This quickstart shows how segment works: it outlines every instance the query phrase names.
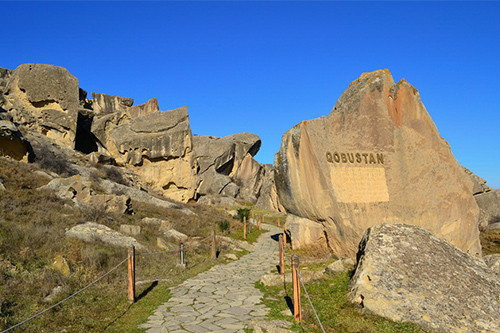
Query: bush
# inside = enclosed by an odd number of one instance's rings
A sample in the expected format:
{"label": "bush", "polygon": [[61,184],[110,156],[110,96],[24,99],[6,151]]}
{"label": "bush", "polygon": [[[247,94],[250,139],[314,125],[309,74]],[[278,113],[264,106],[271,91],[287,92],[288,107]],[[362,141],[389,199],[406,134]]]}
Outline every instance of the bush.
{"label": "bush", "polygon": [[222,233],[227,233],[228,229],[229,231],[229,226],[230,226],[228,221],[226,220],[222,220],[218,222],[218,224],[219,228]]}
{"label": "bush", "polygon": [[54,172],[62,176],[72,176],[78,173],[72,168],[70,163],[67,158],[64,154],[59,154],[52,150],[46,145],[42,145],[36,146],[35,144],[34,148],[35,156],[35,163],[41,168],[49,171]]}
{"label": "bush", "polygon": [[243,222],[243,218],[246,217],[247,222],[249,219],[250,213],[250,209],[246,208],[241,208],[237,210],[237,215],[241,222]]}

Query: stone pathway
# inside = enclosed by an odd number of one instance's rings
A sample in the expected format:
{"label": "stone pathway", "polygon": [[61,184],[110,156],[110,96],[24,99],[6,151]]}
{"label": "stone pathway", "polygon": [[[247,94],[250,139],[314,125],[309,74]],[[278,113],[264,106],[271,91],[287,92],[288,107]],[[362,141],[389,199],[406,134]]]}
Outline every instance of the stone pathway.
{"label": "stone pathway", "polygon": [[279,261],[278,243],[270,237],[279,233],[281,229],[267,224],[262,227],[270,231],[260,236],[255,245],[256,250],[229,264],[215,266],[171,289],[172,297],[158,308],[145,324],[138,326],[142,328],[147,328],[147,333],[174,332],[189,332],[193,333],[202,332],[242,332],[252,321],[264,319],[270,309],[259,303],[263,294],[253,286],[264,274],[274,269]]}

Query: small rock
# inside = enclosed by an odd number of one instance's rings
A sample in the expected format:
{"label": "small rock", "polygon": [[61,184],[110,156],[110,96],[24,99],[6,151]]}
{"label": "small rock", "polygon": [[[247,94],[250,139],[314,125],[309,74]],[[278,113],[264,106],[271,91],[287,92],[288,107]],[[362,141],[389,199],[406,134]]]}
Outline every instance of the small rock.
{"label": "small rock", "polygon": [[[266,274],[261,277],[260,282],[266,286],[276,286],[283,285],[283,277],[282,275],[272,274]],[[291,273],[287,273],[289,274],[285,274],[285,280],[287,281],[291,281],[292,277]]]}
{"label": "small rock", "polygon": [[235,254],[229,253],[222,256],[225,258],[231,260],[237,260],[238,258]]}
{"label": "small rock", "polygon": [[162,232],[168,231],[168,230],[172,229],[171,222],[166,220],[162,220],[160,223],[159,231]]}
{"label": "small rock", "polygon": [[55,286],[57,287],[53,288],[49,295],[44,298],[43,301],[47,303],[52,303],[55,297],[62,292],[64,288],[61,286]]}
{"label": "small rock", "polygon": [[0,191],[5,191],[6,189],[1,179],[0,180]]}
{"label": "small rock", "polygon": [[133,225],[124,224],[120,225],[120,232],[130,235],[135,236],[139,235],[141,231],[141,227],[139,226]]}
{"label": "small rock", "polygon": [[67,261],[63,256],[59,255],[58,254],[55,258],[54,262],[52,263],[51,267],[65,276],[68,276],[71,272],[69,265]]}
{"label": "small rock", "polygon": [[487,228],[489,230],[500,230],[500,222],[496,222],[498,223],[489,224]]}
{"label": "small rock", "polygon": [[89,242],[101,241],[110,245],[124,247],[128,247],[134,245],[138,249],[144,249],[145,247],[139,243],[138,243],[136,239],[132,237],[126,236],[104,225],[99,224],[92,222],[85,222],[87,223],[76,225],[66,232],[66,236],[70,237],[74,237],[80,239],[84,241]]}
{"label": "small rock", "polygon": [[146,217],[141,220],[141,223],[149,225],[160,225],[164,220],[157,218],[152,218]]}
{"label": "small rock", "polygon": [[331,275],[334,275],[338,273],[343,272],[347,270],[346,267],[345,267],[342,259],[340,259],[330,264],[324,269],[324,273]]}
{"label": "small rock", "polygon": [[166,237],[171,238],[178,242],[185,242],[188,238],[188,236],[174,229],[171,229],[164,231],[164,233],[163,233]]}
{"label": "small rock", "polygon": [[231,217],[236,217],[238,214],[239,213],[235,210],[230,210],[232,211],[228,211],[228,215],[233,216]]}
{"label": "small rock", "polygon": [[162,238],[158,237],[157,240],[157,247],[163,250],[173,250],[177,247],[176,246],[168,242]]}
{"label": "small rock", "polygon": [[293,314],[291,310],[292,309],[287,308],[286,310],[281,311],[281,314],[285,316],[293,316]]}

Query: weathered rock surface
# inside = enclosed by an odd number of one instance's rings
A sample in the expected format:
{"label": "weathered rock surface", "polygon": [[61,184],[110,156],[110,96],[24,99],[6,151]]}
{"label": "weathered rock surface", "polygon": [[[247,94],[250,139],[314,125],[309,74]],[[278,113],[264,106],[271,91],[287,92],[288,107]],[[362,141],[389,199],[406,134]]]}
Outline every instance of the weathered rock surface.
{"label": "weathered rock surface", "polygon": [[470,178],[473,183],[472,195],[473,194],[474,195],[486,192],[493,190],[492,188],[487,185],[486,184],[486,180],[476,175],[471,171],[464,167],[463,168],[465,172]]}
{"label": "weathered rock surface", "polygon": [[496,223],[500,222],[500,190],[496,189],[498,190],[493,190],[479,194],[475,195],[474,197],[481,211],[480,221],[479,222],[481,226],[487,229],[492,225]]}
{"label": "weathered rock surface", "polygon": [[5,100],[4,107],[13,117],[15,122],[25,126],[29,129],[45,135],[53,139],[59,144],[74,149],[77,124],[78,111],[80,107],[78,79],[68,72],[65,68],[52,65],[40,64],[22,64],[12,72],[4,90],[4,96]]}
{"label": "weathered rock surface", "polygon": [[30,143],[23,136],[15,124],[10,121],[4,120],[0,120],[0,156],[8,156],[17,160],[21,160],[28,161],[32,160],[33,156],[33,152]]}
{"label": "weathered rock surface", "polygon": [[256,208],[264,209],[279,212],[285,212],[285,208],[280,203],[274,180],[274,167],[269,164],[264,164],[262,172],[262,184],[257,201],[255,205]]}
{"label": "weathered rock surface", "polygon": [[156,98],[152,98],[145,103],[144,104],[132,106],[127,112],[131,117],[131,118],[135,118],[144,115],[160,111],[157,99]]}
{"label": "weathered rock surface", "polygon": [[74,237],[82,240],[88,242],[93,242],[100,241],[107,244],[114,246],[123,247],[128,247],[132,245],[136,247],[136,249],[146,249],[142,244],[138,243],[136,239],[132,237],[126,236],[104,225],[99,224],[92,222],[86,222],[86,223],[77,225],[73,227],[66,232],[66,236],[70,237]]}
{"label": "weathered rock surface", "polygon": [[[291,234],[291,245],[293,249],[297,249],[309,247],[320,250],[324,250],[328,248],[328,243],[322,225],[306,218],[299,217],[292,214],[288,214],[286,220],[285,229],[290,236]],[[300,235],[300,237],[296,237],[295,235]]]}
{"label": "weathered rock surface", "polygon": [[500,254],[493,254],[485,256],[482,258],[487,266],[500,278]]}
{"label": "weathered rock surface", "polygon": [[196,190],[197,196],[218,195],[228,197],[237,198],[248,201],[256,202],[258,196],[262,185],[262,166],[253,158],[260,148],[261,143],[260,139],[257,135],[249,133],[239,133],[221,138],[208,136],[193,136],[193,144],[195,159],[198,169],[198,185]]}
{"label": "weathered rock surface", "polygon": [[118,163],[126,163],[131,169],[141,177],[142,181],[153,189],[160,191],[166,196],[179,201],[185,202],[194,197],[194,190],[196,182],[193,164],[191,133],[187,109],[183,107],[175,110],[151,113],[131,119],[127,122],[117,126],[109,132],[109,140],[106,146]]}
{"label": "weathered rock surface", "polygon": [[[340,98],[328,116],[300,123],[284,134],[280,150],[275,159],[275,181],[280,201],[289,213],[321,223],[327,235],[328,246],[338,255],[354,256],[357,244],[368,227],[382,223],[393,223],[399,221],[424,227],[439,237],[474,255],[481,254],[477,221],[479,211],[472,195],[472,183],[454,157],[446,141],[441,138],[436,127],[421,101],[418,91],[403,79],[396,84],[387,69],[364,74],[350,85]],[[292,238],[302,236],[292,234]]]}
{"label": "weathered rock surface", "polygon": [[125,97],[113,96],[105,94],[98,93],[92,92],[91,95],[93,99],[92,107],[94,112],[101,115],[104,114],[123,112],[127,111],[133,104],[134,100],[130,98]]}
{"label": "weathered rock surface", "polygon": [[381,224],[368,229],[359,245],[357,268],[350,284],[350,300],[362,306],[364,310],[397,321],[413,322],[428,330],[447,332],[500,332],[500,281],[481,259],[473,257],[417,226],[400,224]]}

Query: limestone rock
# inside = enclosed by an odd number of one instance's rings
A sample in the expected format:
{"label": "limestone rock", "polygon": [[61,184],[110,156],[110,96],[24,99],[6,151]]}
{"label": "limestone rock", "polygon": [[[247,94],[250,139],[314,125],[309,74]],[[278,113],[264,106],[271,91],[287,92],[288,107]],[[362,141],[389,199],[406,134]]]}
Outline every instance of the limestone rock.
{"label": "limestone rock", "polygon": [[486,180],[476,175],[471,171],[464,167],[463,168],[465,172],[470,178],[473,183],[472,195],[473,194],[474,195],[482,193],[491,191],[493,189],[486,185]]}
{"label": "limestone rock", "polygon": [[423,228],[411,225],[397,224],[383,224],[368,228],[359,245],[357,268],[349,286],[349,299],[362,306],[363,310],[398,321],[412,322],[428,330],[444,332],[500,332],[500,326],[500,281],[481,259],[473,257],[450,244],[434,236]]}
{"label": "limestone rock", "polygon": [[126,111],[133,105],[134,100],[130,98],[125,97],[113,96],[105,94],[98,93],[92,92],[91,95],[93,99],[92,107],[94,112],[97,114],[104,114],[117,113],[121,112]]}
{"label": "limestone rock", "polygon": [[484,255],[483,259],[486,265],[500,278],[500,254],[493,254],[485,256]]}
{"label": "limestone rock", "polygon": [[342,260],[343,259],[339,259],[325,267],[324,273],[332,275],[342,272],[347,271],[347,269],[344,264]]}
{"label": "limestone rock", "polygon": [[23,136],[14,123],[6,120],[0,120],[0,156],[8,156],[14,159],[18,160],[31,161],[33,158],[33,153],[32,148],[29,142]]}
{"label": "limestone rock", "polygon": [[[291,234],[291,245],[293,249],[298,249],[308,247],[314,248],[320,250],[324,250],[328,248],[328,245],[322,225],[316,222],[290,214],[288,214],[286,220],[285,229],[290,236]],[[294,235],[300,235],[300,237],[294,237]]]}
{"label": "limestone rock", "polygon": [[131,211],[130,204],[130,196],[126,195],[104,194],[96,193],[91,180],[80,175],[77,175],[65,178],[57,178],[53,179],[47,184],[41,187],[41,189],[45,189],[54,190],[59,197],[63,199],[67,199],[71,200],[81,207],[87,207],[105,212],[129,213]]}
{"label": "limestone rock", "polygon": [[127,112],[131,117],[131,118],[135,118],[144,115],[160,111],[157,99],[156,98],[152,98],[145,103],[144,104],[132,106]]}
{"label": "limestone rock", "polygon": [[140,176],[143,182],[155,190],[161,191],[164,195],[178,201],[186,202],[194,196],[195,178],[193,162],[191,136],[187,108],[183,107],[175,110],[151,113],[135,118],[112,129],[109,133],[111,143],[108,142],[107,148],[116,160],[128,164],[130,168]]}
{"label": "limestone rock", "polygon": [[123,247],[127,247],[134,245],[138,249],[145,249],[145,247],[139,243],[138,243],[136,239],[122,234],[118,232],[113,230],[106,226],[92,222],[86,222],[86,223],[77,225],[73,227],[66,232],[66,236],[70,237],[74,237],[82,240],[87,242],[91,242],[100,241],[107,244],[114,246]]}
{"label": "limestone rock", "polygon": [[70,267],[67,261],[63,256],[59,255],[57,255],[54,260],[54,261],[51,266],[54,269],[62,274],[62,275],[67,276],[71,273]]}
{"label": "limestone rock", "polygon": [[214,195],[219,195],[234,198],[238,196],[242,200],[255,201],[261,185],[260,178],[260,172],[261,166],[253,158],[260,148],[261,143],[260,139],[257,135],[249,133],[240,133],[221,138],[208,136],[193,136],[193,144],[195,161],[198,168],[198,185],[196,190],[197,196]]}
{"label": "limestone rock", "polygon": [[171,243],[160,237],[157,237],[157,247],[163,250],[175,250],[177,247],[177,245]]}
{"label": "limestone rock", "polygon": [[6,101],[4,106],[13,116],[15,122],[25,126],[29,129],[45,135],[54,140],[59,144],[74,149],[77,125],[78,109],[80,108],[78,79],[69,73],[65,68],[46,64],[22,64],[13,71],[5,88],[4,96]]}
{"label": "limestone rock", "polygon": [[181,243],[187,241],[188,237],[188,236],[174,229],[168,229],[163,232],[164,236],[171,239],[175,240],[177,242]]}
{"label": "limestone rock", "polygon": [[[447,142],[443,140],[421,101],[418,91],[403,79],[396,84],[387,69],[364,74],[350,85],[340,98],[328,116],[300,123],[284,134],[280,150],[275,159],[275,181],[280,201],[289,213],[321,223],[328,239],[328,245],[338,256],[354,256],[358,242],[367,228],[374,225],[399,221],[424,227],[436,235],[474,255],[479,255],[481,251],[477,221],[479,211],[472,195],[472,183],[454,157]],[[302,236],[292,234],[292,238]]]}
{"label": "limestone rock", "polygon": [[63,286],[55,286],[51,291],[46,297],[44,297],[43,301],[47,303],[52,303],[56,297],[64,291],[64,290]]}
{"label": "limestone rock", "polygon": [[480,219],[480,225],[487,228],[493,224],[500,221],[500,190],[496,189],[498,190],[494,190],[475,195],[474,197],[482,213]]}
{"label": "limestone rock", "polygon": [[274,180],[274,168],[271,164],[267,164],[263,166],[262,175],[262,185],[260,190],[258,199],[255,205],[256,208],[264,209],[279,212],[285,212],[285,208],[280,203]]}
{"label": "limestone rock", "polygon": [[127,235],[135,236],[139,235],[141,231],[141,227],[136,225],[133,225],[124,224],[120,225],[120,232],[124,234],[129,234]]}

